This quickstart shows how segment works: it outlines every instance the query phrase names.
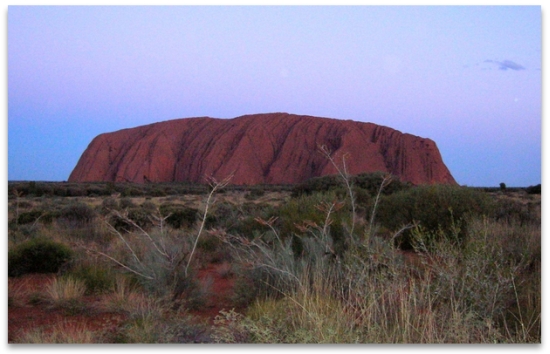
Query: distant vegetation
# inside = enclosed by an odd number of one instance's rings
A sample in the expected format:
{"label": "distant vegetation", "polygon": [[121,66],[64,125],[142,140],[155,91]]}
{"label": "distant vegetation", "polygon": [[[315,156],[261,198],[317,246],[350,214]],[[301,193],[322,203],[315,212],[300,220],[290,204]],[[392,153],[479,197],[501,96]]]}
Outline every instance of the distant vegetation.
{"label": "distant vegetation", "polygon": [[[115,329],[100,331],[85,328],[78,331],[35,329],[19,336],[15,342],[172,343],[193,342],[260,343],[541,343],[541,186],[473,188],[441,185],[413,186],[385,173],[350,175],[345,174],[315,178],[298,185],[233,186],[224,182],[201,185],[177,183],[160,184],[8,182],[8,264],[10,283],[28,273],[49,272],[56,278],[46,294],[30,296],[30,303],[21,304],[22,290],[8,285],[9,309],[35,304],[70,315],[105,312],[118,314],[124,318]],[[231,281],[232,287],[212,325],[191,315],[208,311],[206,300],[216,295],[211,279],[199,275],[214,264],[220,276]],[[89,295],[102,297],[102,311],[86,302]]]}

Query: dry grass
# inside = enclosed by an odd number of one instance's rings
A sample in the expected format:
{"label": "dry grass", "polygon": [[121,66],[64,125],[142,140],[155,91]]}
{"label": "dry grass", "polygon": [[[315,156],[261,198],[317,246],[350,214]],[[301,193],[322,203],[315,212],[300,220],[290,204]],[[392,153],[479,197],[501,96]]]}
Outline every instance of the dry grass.
{"label": "dry grass", "polygon": [[55,325],[51,328],[41,328],[30,330],[17,339],[17,343],[24,344],[86,344],[99,343],[100,337],[95,333],[91,331],[84,325],[67,321]]}
{"label": "dry grass", "polygon": [[128,278],[122,275],[118,275],[115,282],[114,291],[103,298],[103,304],[108,311],[126,313],[130,313],[144,301],[145,296],[137,291],[134,287],[131,286]]}
{"label": "dry grass", "polygon": [[28,284],[26,284],[26,281],[20,281],[12,278],[8,278],[8,307],[20,307],[24,306],[29,295],[28,288]]}
{"label": "dry grass", "polygon": [[78,280],[71,277],[62,277],[60,278],[55,278],[52,282],[47,288],[46,293],[51,301],[54,303],[78,299],[85,295],[86,290],[86,286],[83,282]]}

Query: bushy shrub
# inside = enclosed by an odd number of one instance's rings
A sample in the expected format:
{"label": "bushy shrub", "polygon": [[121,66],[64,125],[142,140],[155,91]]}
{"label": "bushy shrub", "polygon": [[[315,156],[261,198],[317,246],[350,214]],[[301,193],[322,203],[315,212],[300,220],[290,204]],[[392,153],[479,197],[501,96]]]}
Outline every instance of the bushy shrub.
{"label": "bushy shrub", "polygon": [[269,231],[269,227],[261,224],[257,221],[255,216],[243,216],[233,222],[227,229],[229,233],[243,236],[249,239],[251,239],[259,233],[263,233]]}
{"label": "bushy shrub", "polygon": [[128,197],[141,196],[144,194],[143,191],[138,189],[134,187],[127,187],[126,189],[125,187],[121,193],[123,197]]}
{"label": "bushy shrub", "polygon": [[541,184],[537,184],[539,185],[531,186],[530,186],[526,188],[526,192],[529,194],[541,194]]}
{"label": "bushy shrub", "polygon": [[136,206],[132,199],[127,197],[124,197],[120,199],[119,204],[120,209],[125,209],[132,208]]}
{"label": "bushy shrub", "polygon": [[43,211],[34,209],[28,212],[26,212],[20,213],[17,219],[17,223],[22,225],[25,224],[34,223],[37,219],[43,215]]}
{"label": "bushy shrub", "polygon": [[157,207],[151,200],[145,200],[141,205],[141,207],[142,209],[152,213],[156,211]]}
{"label": "bushy shrub", "polygon": [[100,209],[100,213],[104,215],[105,215],[112,211],[113,210],[119,210],[119,204],[117,200],[111,197],[107,197],[102,200],[102,203]]}
{"label": "bushy shrub", "polygon": [[286,290],[285,285],[280,282],[280,277],[276,270],[270,269],[266,267],[255,267],[250,269],[237,269],[237,272],[232,294],[230,298],[231,304],[237,308],[247,308],[256,298],[281,298],[283,294],[281,292]]}
{"label": "bushy shrub", "polygon": [[[387,174],[382,172],[376,172],[374,173],[363,173],[353,177],[352,181],[354,186],[362,189],[372,196],[377,194],[383,181]],[[401,191],[410,189],[413,186],[408,182],[403,182],[396,176],[391,176],[391,182],[385,186],[382,190],[382,195],[389,195]]]}
{"label": "bushy shrub", "polygon": [[503,221],[509,223],[514,222],[512,221],[518,222],[522,225],[532,223],[540,223],[540,210],[537,210],[534,203],[530,203],[524,204],[519,201],[511,199],[501,199],[496,202],[493,215],[497,221]]}
{"label": "bushy shrub", "polygon": [[87,261],[88,262],[81,262],[71,267],[67,275],[75,279],[82,281],[85,285],[87,294],[102,294],[111,291],[114,287],[116,277],[112,268],[100,264]]}
{"label": "bushy shrub", "polygon": [[[491,215],[493,208],[493,202],[486,193],[463,187],[443,185],[433,185],[429,186],[420,186],[386,196],[381,199],[376,215],[376,219],[381,225],[390,230],[396,231],[408,224],[417,223],[422,228],[424,232],[432,234],[436,237],[453,234],[453,228],[460,228],[458,235],[459,239],[465,236],[466,227],[465,223],[467,215]],[[397,240],[403,248],[411,248],[411,230],[406,230]]]}
{"label": "bushy shrub", "polygon": [[256,188],[251,190],[246,194],[245,193],[245,198],[249,200],[253,200],[263,196],[265,195],[265,190],[260,188]]}
{"label": "bushy shrub", "polygon": [[140,207],[134,207],[126,209],[124,213],[113,212],[109,218],[109,224],[114,227],[117,231],[122,232],[129,232],[134,231],[138,229],[134,224],[134,223],[140,228],[146,230],[152,227],[153,223],[150,212]]}
{"label": "bushy shrub", "polygon": [[103,191],[102,189],[97,187],[90,186],[86,188],[85,192],[87,196],[92,197],[97,197],[103,195]]}
{"label": "bushy shrub", "polygon": [[[293,198],[279,207],[275,215],[278,217],[277,224],[280,233],[283,238],[296,234],[302,235],[305,232],[299,227],[305,222],[321,226],[325,223],[327,215],[321,208],[323,204],[337,202],[341,199],[333,192],[329,193],[317,193],[307,196],[302,196],[297,198]],[[340,225],[351,214],[345,207],[337,211],[332,213],[331,217],[332,221],[331,226]]]}
{"label": "bushy shrub", "polygon": [[50,185],[43,183],[39,183],[32,181],[28,183],[28,194],[33,195],[37,197],[44,196],[49,196],[53,195],[54,190],[53,189]]}
{"label": "bushy shrub", "polygon": [[87,191],[85,189],[77,187],[69,187],[66,192],[66,196],[73,197],[80,197],[85,196],[87,195]]}
{"label": "bushy shrub", "polygon": [[41,238],[36,238],[22,243],[16,246],[8,252],[8,272],[9,276],[20,276],[29,273],[54,273],[58,271],[60,267],[72,258],[73,252],[69,247],[64,244],[50,240]]}
{"label": "bushy shrub", "polygon": [[310,195],[317,192],[326,192],[332,189],[337,188],[342,186],[342,181],[340,176],[334,175],[326,175],[328,176],[316,177],[312,178],[302,183],[297,185],[293,188],[291,196],[294,198],[299,197],[303,195]]}
{"label": "bushy shrub", "polygon": [[[337,175],[327,175],[329,176],[315,177],[295,186],[292,191],[292,197],[298,197],[304,195],[310,195],[316,192],[326,192],[341,189],[344,187],[342,178]],[[372,173],[363,173],[350,177],[350,182],[355,188],[364,190],[368,194],[372,196],[377,194],[381,184],[387,174],[382,172],[376,172]],[[400,181],[398,177],[392,175],[392,182],[383,189],[382,194],[387,195],[411,188],[412,184]],[[342,189],[344,195],[348,192]]]}
{"label": "bushy shrub", "polygon": [[175,229],[186,228],[192,227],[195,223],[197,219],[198,211],[197,209],[175,204],[162,204],[159,209],[162,216],[164,217],[168,216],[166,219],[166,223]]}
{"label": "bushy shrub", "polygon": [[83,203],[78,202],[69,205],[61,209],[59,217],[63,219],[72,223],[76,223],[85,224],[90,223],[95,217],[95,213],[93,209],[89,206]]}

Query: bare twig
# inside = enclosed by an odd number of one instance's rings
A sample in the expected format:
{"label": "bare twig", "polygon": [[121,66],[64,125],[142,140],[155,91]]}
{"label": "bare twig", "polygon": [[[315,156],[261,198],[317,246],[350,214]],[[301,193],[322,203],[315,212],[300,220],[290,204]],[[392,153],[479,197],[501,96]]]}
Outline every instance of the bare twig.
{"label": "bare twig", "polygon": [[375,201],[372,212],[371,213],[371,217],[369,223],[368,237],[370,238],[372,236],[371,234],[375,216],[380,196],[383,189],[392,182],[392,176],[388,174],[386,175],[385,175],[380,185],[378,192],[376,196]]}
{"label": "bare twig", "polygon": [[269,220],[265,220],[259,217],[258,217],[254,219],[254,220],[263,225],[266,226],[270,227],[270,228],[275,235],[278,241],[281,248],[284,248],[284,245],[279,235],[273,226],[273,223],[279,218],[275,217],[271,217]]}
{"label": "bare twig", "polygon": [[[115,210],[114,209],[114,214],[121,218],[126,222],[130,224],[136,228],[147,238],[157,251],[158,253],[167,258],[169,258],[169,256],[166,251],[163,246],[163,249],[165,250],[161,250],[157,244],[152,238],[149,233],[148,233],[133,220],[127,216],[122,214]],[[162,233],[162,221],[161,223],[161,235]],[[164,220],[170,216],[168,216],[161,220]],[[158,219],[161,219],[160,215]]]}
{"label": "bare twig", "polygon": [[[131,253],[134,258],[139,264],[143,266],[142,262],[141,261],[130,245],[127,241],[118,230],[109,223],[110,222],[105,221],[106,224],[110,230],[120,238]],[[107,257],[111,259],[113,258],[109,257]],[[119,263],[120,265],[120,262],[116,262]]]}
{"label": "bare twig", "polygon": [[124,264],[112,257],[102,252],[94,250],[90,250],[93,252],[97,252],[96,253],[107,258],[116,263],[125,269],[135,274],[145,278],[148,279],[152,280],[155,278],[137,271]]}
{"label": "bare twig", "polygon": [[[187,261],[187,264],[185,268],[185,276],[187,277],[188,273],[188,269],[190,265],[194,255],[198,241],[204,228],[204,227],[208,213],[209,208],[212,202],[212,199],[216,191],[227,186],[233,177],[233,174],[230,175],[220,182],[216,181],[212,176],[211,180],[210,185],[212,189],[207,198],[201,222],[198,233],[195,240],[192,250]],[[185,257],[182,257],[178,264],[182,262]]]}
{"label": "bare twig", "polygon": [[330,149],[325,145],[321,145],[319,149],[331,163],[335,168],[344,182],[349,195],[352,209],[352,224],[350,233],[353,239],[354,235],[354,231],[356,220],[356,215],[355,196],[353,190],[353,186],[347,168],[346,160],[349,155],[345,153],[342,157],[342,167],[340,168],[333,158]]}

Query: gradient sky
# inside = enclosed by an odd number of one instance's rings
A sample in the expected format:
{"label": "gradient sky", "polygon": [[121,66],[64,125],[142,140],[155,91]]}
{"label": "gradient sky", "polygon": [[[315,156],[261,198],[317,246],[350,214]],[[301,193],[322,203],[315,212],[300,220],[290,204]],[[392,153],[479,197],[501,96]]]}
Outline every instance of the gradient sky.
{"label": "gradient sky", "polygon": [[510,186],[526,186],[541,183],[541,59],[542,35],[540,6],[385,7],[367,6],[339,7],[34,7],[8,6],[8,180],[65,181],[89,143],[97,134],[177,118],[204,116],[230,118],[253,113],[285,112],[376,123],[433,140],[437,143],[444,161],[459,184],[473,186],[498,186],[501,181]]}

